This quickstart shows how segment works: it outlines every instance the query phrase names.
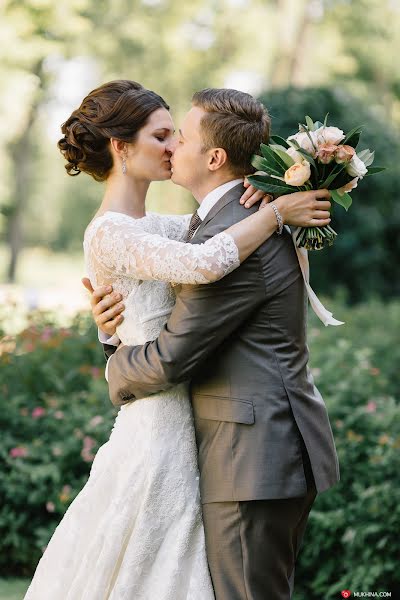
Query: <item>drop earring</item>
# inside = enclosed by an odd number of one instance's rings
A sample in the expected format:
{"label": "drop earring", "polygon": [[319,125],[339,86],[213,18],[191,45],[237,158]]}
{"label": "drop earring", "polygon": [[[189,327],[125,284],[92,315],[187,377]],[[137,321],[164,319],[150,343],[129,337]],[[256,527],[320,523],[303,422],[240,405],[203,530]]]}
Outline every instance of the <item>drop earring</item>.
{"label": "drop earring", "polygon": [[124,156],[122,159],[122,172],[125,176],[127,172],[127,169],[126,160]]}

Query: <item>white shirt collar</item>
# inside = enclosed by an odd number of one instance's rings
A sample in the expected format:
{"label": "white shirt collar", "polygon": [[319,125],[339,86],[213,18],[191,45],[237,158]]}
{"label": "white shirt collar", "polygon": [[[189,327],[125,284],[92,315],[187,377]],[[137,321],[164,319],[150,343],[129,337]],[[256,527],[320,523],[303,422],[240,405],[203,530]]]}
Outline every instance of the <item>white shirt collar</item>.
{"label": "white shirt collar", "polygon": [[243,182],[243,178],[237,178],[221,185],[216,188],[210,192],[205,197],[197,210],[197,213],[201,219],[203,221],[213,207],[222,197],[225,194],[231,189]]}

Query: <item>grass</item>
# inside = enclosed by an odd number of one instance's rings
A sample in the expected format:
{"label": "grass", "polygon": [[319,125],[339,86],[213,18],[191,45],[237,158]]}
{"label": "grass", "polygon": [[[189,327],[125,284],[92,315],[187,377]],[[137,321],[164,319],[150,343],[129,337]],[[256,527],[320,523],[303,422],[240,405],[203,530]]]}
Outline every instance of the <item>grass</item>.
{"label": "grass", "polygon": [[24,595],[25,594],[29,584],[29,579],[0,579],[0,600],[22,600]]}

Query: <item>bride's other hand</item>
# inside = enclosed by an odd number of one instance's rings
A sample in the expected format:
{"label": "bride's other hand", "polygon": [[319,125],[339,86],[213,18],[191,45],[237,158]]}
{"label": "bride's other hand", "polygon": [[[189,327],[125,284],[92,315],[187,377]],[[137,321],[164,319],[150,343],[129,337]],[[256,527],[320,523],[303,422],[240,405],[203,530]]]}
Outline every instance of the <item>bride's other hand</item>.
{"label": "bride's other hand", "polygon": [[240,203],[244,204],[245,208],[249,208],[256,203],[261,201],[259,209],[263,208],[269,202],[273,199],[273,196],[268,194],[256,188],[248,182],[247,178],[245,178],[243,186],[247,188],[243,194],[240,199]]}
{"label": "bride's other hand", "polygon": [[113,286],[103,286],[93,289],[90,280],[84,277],[81,281],[90,294],[90,301],[92,309],[92,315],[96,324],[100,330],[110,337],[115,334],[117,326],[121,324],[124,318],[121,313],[125,310],[121,294],[113,293]]}
{"label": "bride's other hand", "polygon": [[330,215],[331,202],[329,200],[330,196],[330,192],[324,188],[320,190],[314,190],[303,192],[298,192],[278,197],[274,202],[280,213],[285,224],[297,227],[321,227],[329,224],[331,220]]}

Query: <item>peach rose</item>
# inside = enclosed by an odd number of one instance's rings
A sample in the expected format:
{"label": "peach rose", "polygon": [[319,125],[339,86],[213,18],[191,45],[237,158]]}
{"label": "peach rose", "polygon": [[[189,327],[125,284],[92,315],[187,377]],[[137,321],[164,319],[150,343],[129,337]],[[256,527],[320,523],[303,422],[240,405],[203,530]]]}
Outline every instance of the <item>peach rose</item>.
{"label": "peach rose", "polygon": [[286,184],[297,187],[303,185],[310,178],[311,174],[311,170],[310,165],[306,160],[301,163],[296,163],[289,168],[285,173],[284,177]]}
{"label": "peach rose", "polygon": [[352,147],[348,145],[339,145],[336,152],[335,159],[338,164],[341,164],[349,162],[353,157],[355,153],[355,149]]}
{"label": "peach rose", "polygon": [[357,187],[359,179],[360,178],[356,177],[336,191],[343,197],[344,193],[348,193],[350,192]]}
{"label": "peach rose", "polygon": [[338,147],[335,144],[326,143],[319,145],[317,155],[318,161],[323,164],[330,164],[335,158],[336,152]]}

